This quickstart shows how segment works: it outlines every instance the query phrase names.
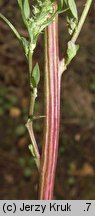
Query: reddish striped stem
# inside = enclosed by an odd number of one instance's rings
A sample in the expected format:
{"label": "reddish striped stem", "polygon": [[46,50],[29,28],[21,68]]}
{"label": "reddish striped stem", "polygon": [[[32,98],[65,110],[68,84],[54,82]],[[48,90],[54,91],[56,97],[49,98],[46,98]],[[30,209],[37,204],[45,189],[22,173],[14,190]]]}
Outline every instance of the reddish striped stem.
{"label": "reddish striped stem", "polygon": [[46,117],[44,127],[44,136],[42,154],[41,163],[40,178],[39,195],[39,199],[44,200],[49,200],[53,199],[54,184],[56,168],[57,159],[58,151],[59,128],[60,107],[60,76],[58,64],[59,64],[58,42],[58,17],[56,17],[52,24],[49,25],[45,32],[45,83],[44,87],[45,97],[45,113]]}

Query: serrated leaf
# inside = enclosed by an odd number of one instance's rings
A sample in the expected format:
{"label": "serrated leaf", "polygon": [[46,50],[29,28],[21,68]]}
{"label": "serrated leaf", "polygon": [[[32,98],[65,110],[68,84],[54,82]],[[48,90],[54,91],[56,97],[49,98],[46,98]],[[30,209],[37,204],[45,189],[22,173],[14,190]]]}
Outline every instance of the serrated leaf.
{"label": "serrated leaf", "polygon": [[40,71],[38,63],[37,62],[33,70],[32,75],[31,81],[34,88],[37,87],[38,84],[40,80]]}
{"label": "serrated leaf", "polygon": [[24,0],[24,14],[26,19],[28,19],[30,16],[30,10],[29,1],[28,0]]}
{"label": "serrated leaf", "polygon": [[67,54],[68,58],[67,60],[67,64],[69,64],[71,61],[76,55],[79,48],[79,45],[74,44],[72,41],[69,41],[68,44]]}
{"label": "serrated leaf", "polygon": [[75,1],[76,0],[68,0],[68,5],[71,12],[73,16],[77,19],[78,19],[77,7]]}

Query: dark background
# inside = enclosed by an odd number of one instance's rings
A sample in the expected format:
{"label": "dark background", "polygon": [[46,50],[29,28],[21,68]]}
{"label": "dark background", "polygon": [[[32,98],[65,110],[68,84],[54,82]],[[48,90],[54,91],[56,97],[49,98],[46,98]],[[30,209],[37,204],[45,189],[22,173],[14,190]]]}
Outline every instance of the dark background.
{"label": "dark background", "polygon": [[[61,92],[61,114],[60,133],[59,152],[55,186],[54,199],[95,199],[95,15],[94,4],[92,6],[82,31],[78,40],[80,47],[77,57],[73,60],[67,71],[63,74]],[[37,199],[38,179],[38,173],[28,148],[30,141],[28,133],[25,127],[25,124],[27,120],[29,99],[28,74],[28,68],[22,50],[19,46],[18,42],[9,29],[4,23],[0,21],[0,199]],[[17,3],[17,1],[9,0],[0,0],[0,10],[15,26],[22,35],[27,36],[27,34],[22,24]],[[41,69],[41,78],[35,110],[35,114],[43,114],[43,61],[43,33],[38,42],[34,56],[33,65],[38,61]],[[68,40],[68,34],[64,15],[60,15],[59,22],[59,36],[60,58],[62,57]],[[39,148],[41,149],[43,126],[43,120],[37,120],[34,125]],[[80,14],[84,6],[85,1],[77,1],[79,13]]]}

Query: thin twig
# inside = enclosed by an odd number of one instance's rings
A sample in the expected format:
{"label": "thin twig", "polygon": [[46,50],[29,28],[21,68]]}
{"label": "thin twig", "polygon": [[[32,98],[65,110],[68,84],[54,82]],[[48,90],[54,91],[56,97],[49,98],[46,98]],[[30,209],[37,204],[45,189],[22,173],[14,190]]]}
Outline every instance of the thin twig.
{"label": "thin twig", "polygon": [[[75,44],[76,41],[80,33],[82,28],[85,21],[90,8],[91,4],[93,0],[87,0],[83,11],[77,26],[70,41],[71,41]],[[60,61],[59,62],[59,69],[61,76],[63,73],[67,68],[65,64],[65,58],[64,58]]]}
{"label": "thin twig", "polygon": [[0,19],[4,21],[10,28],[14,34],[17,38],[21,45],[22,45],[21,37],[17,30],[16,29],[12,24],[11,22],[10,24],[10,22],[5,16],[0,13]]}
{"label": "thin twig", "polygon": [[29,148],[33,156],[37,166],[38,170],[40,169],[40,156],[38,146],[36,142],[36,141],[33,129],[33,120],[31,120],[31,118],[34,114],[34,108],[35,102],[37,95],[37,88],[33,88],[32,84],[31,84],[32,68],[32,54],[30,51],[29,56],[29,73],[30,89],[30,99],[29,114],[29,118],[26,124],[26,126],[30,135],[31,141],[32,142],[30,146],[29,144]]}
{"label": "thin twig", "polygon": [[76,26],[75,32],[74,32],[72,37],[71,40],[74,44],[75,43],[80,33],[82,28],[85,21],[90,8],[91,4],[93,0],[87,0],[83,11],[79,21],[78,24],[77,28]]}
{"label": "thin twig", "polygon": [[33,122],[29,121],[26,123],[26,126],[28,130],[32,143],[33,144],[29,145],[29,148],[33,156],[37,166],[38,170],[40,169],[40,156],[38,146],[36,142],[35,136],[34,135],[33,126]]}

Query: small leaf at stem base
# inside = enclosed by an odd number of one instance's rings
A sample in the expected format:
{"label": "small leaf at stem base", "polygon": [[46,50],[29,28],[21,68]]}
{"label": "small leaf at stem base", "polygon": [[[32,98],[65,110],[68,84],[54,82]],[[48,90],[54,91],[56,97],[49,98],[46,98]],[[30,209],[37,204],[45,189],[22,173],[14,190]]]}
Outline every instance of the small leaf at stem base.
{"label": "small leaf at stem base", "polygon": [[77,45],[71,41],[69,41],[68,44],[67,55],[68,57],[67,60],[66,64],[67,62],[67,66],[76,55],[79,48],[79,45]]}
{"label": "small leaf at stem base", "polygon": [[33,88],[36,88],[40,80],[40,71],[38,63],[37,62],[33,70],[32,74],[31,81]]}

